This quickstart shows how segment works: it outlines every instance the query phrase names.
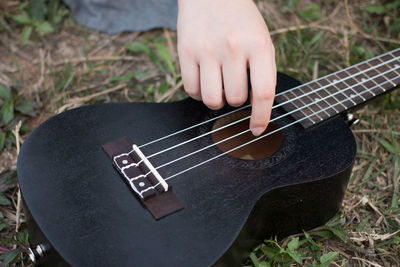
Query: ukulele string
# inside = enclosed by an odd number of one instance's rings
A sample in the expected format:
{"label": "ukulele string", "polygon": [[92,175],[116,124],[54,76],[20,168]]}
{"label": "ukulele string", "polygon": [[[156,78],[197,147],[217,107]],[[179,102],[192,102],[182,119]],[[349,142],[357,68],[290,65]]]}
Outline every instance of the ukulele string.
{"label": "ukulele string", "polygon": [[[183,129],[165,136],[142,145],[138,146],[138,148],[142,148],[149,145],[168,138],[173,136],[184,132],[197,127],[203,124],[205,124],[234,113],[247,108],[251,106],[250,103],[249,105],[243,106],[239,108],[210,119]],[[114,157],[114,161],[117,165],[116,159],[122,156],[128,156],[134,151],[133,149],[127,153],[123,153]],[[134,166],[136,166],[135,167],[139,165],[144,161],[142,160],[138,161],[140,162],[134,163],[133,163],[122,168],[125,169]],[[148,158],[155,156],[155,154],[160,154],[168,150],[172,149],[173,148],[169,148],[162,151],[156,153],[147,157]],[[197,139],[201,137],[197,137],[196,139]],[[188,141],[185,142],[188,143]],[[193,140],[188,140],[191,141]]]}
{"label": "ukulele string", "polygon": [[[160,151],[150,155],[146,158],[151,158],[158,155],[173,149],[191,142],[215,132],[226,128],[250,118],[250,116],[245,117],[222,126],[216,129],[212,130],[188,140],[182,142]],[[200,152],[213,146],[229,140],[246,133],[250,131],[250,129],[244,131],[234,135],[208,146],[196,151],[190,153],[172,161],[157,167],[156,169],[161,168],[179,160],[195,154]],[[344,93],[340,90],[335,93],[326,96],[299,108],[291,111],[273,119],[270,122],[276,121],[286,116],[294,113],[300,110],[308,107],[312,105],[323,101],[335,95]],[[320,87],[316,90],[306,93],[302,95],[286,101],[280,104],[273,106],[272,109],[276,108],[284,104],[290,103],[296,100],[300,97],[304,97],[309,94],[317,92],[329,86],[336,84],[337,82]],[[398,59],[397,56],[389,61],[377,65],[371,68],[369,68],[359,73],[350,76],[345,79],[341,80],[342,81],[349,79],[355,76],[355,75],[359,75],[372,69],[388,63]],[[362,81],[354,85],[347,88],[346,90],[351,89],[356,86],[361,85],[365,88],[364,83],[374,79],[379,76],[384,75],[380,73],[376,75]],[[144,160],[140,160],[140,161],[124,167],[124,169],[141,164]],[[390,69],[383,74],[389,72],[393,70]],[[147,176],[150,172],[146,173],[146,177]],[[231,115],[234,112],[230,112]],[[224,115],[218,116],[220,117]]]}
{"label": "ukulele string", "polygon": [[[361,64],[368,64],[370,67],[357,73],[352,74],[344,79],[339,80],[335,79],[330,83],[320,87],[316,90],[314,90],[304,93],[293,98],[276,105],[272,107],[272,110],[288,103],[291,103],[298,99],[305,97],[313,93],[315,93],[328,87],[333,85],[336,88],[335,84],[342,82],[348,86],[348,85],[345,81],[356,76],[381,66],[398,59],[393,53],[400,50],[400,48],[396,49],[362,62],[356,64],[317,79],[285,91],[280,93],[275,96],[278,96],[287,93],[313,82],[318,82],[319,80],[333,76],[340,72],[344,72],[349,73],[346,71],[350,68],[355,68]],[[157,152],[146,157],[150,158],[168,151],[191,142],[213,133],[221,130],[241,122],[245,120],[250,118],[252,116],[248,116],[235,121],[231,122],[218,128],[212,130],[208,132],[172,146],[163,150]],[[247,108],[251,106],[250,104],[210,119],[183,129],[181,130],[137,147],[141,148],[184,132],[210,122],[234,113]],[[144,160],[140,160],[139,162],[128,165],[123,167],[122,169],[126,169],[132,167],[136,167],[141,164]],[[116,163],[116,159],[122,156],[129,156],[134,150],[119,155],[114,157],[115,164]],[[368,62],[376,59],[380,60],[382,63],[372,66]],[[390,55],[392,59],[385,62],[380,59],[385,56]],[[322,98],[321,101],[330,98],[328,97]],[[307,107],[313,104],[312,102],[308,105],[301,108]],[[360,96],[358,92],[355,93]],[[366,88],[362,83],[361,85]],[[349,99],[354,103],[351,98]],[[314,103],[320,102],[319,100]],[[336,95],[337,93],[333,94]]]}
{"label": "ukulele string", "polygon": [[[141,145],[137,147],[142,148],[149,145],[171,137],[176,135],[187,131],[218,119],[239,111],[249,107],[252,105],[250,104],[247,105],[234,110],[210,119],[199,123],[188,127],[170,134]],[[362,64],[370,62],[381,57],[383,57],[397,51],[398,50],[400,50],[400,48],[393,50],[365,61],[360,62],[354,65],[353,65],[341,70],[339,70],[329,75],[321,77],[298,86],[292,88],[283,92],[276,94],[275,98],[276,97],[279,96],[285,93],[288,93],[300,88],[300,87],[311,84],[311,83],[320,81],[322,79],[326,78],[330,76],[334,76],[340,72],[344,72],[350,69],[358,66]],[[338,82],[334,82],[333,85],[337,83]],[[368,69],[364,71],[368,71],[370,69]],[[351,78],[353,76],[351,76],[347,78]],[[302,95],[305,96],[306,94]],[[296,97],[295,99],[292,100],[296,100]],[[284,104],[283,102],[282,105]]]}
{"label": "ukulele string", "polygon": [[[342,80],[338,80],[329,84],[320,87],[316,90],[311,91],[298,96],[276,105],[272,107],[272,110],[288,103],[291,103],[298,99],[302,98],[336,84],[342,82],[348,85],[344,81],[389,63],[398,59],[399,58],[392,55],[393,58],[390,60],[370,67],[360,72],[351,75]],[[146,157],[151,158],[158,155],[181,146],[194,141],[203,137],[211,134],[234,125],[250,118],[252,116],[248,116],[229,123],[218,128],[212,130],[200,135],[157,152]],[[252,105],[247,105],[242,107],[195,125],[189,127],[172,134],[166,136],[160,139],[155,140],[139,147],[140,148],[147,145],[161,140],[194,128],[201,125],[215,120],[242,110]],[[272,119],[270,122],[280,119],[284,115],[289,115],[299,110],[307,107],[331,97],[341,93],[341,91],[339,91],[334,94],[328,95],[318,100],[319,101],[312,102],[305,106],[303,106],[279,117]],[[144,160],[140,160],[139,162],[128,165],[122,168],[124,169],[140,165]],[[386,53],[372,59],[371,60],[377,59],[378,57],[382,57],[388,54],[390,54],[394,51],[391,51]],[[366,60],[350,67],[355,67],[360,64],[368,62],[370,60]],[[228,141],[228,140],[236,137],[239,135],[235,135],[225,140],[221,140],[220,142]],[[377,75],[365,80],[361,82],[363,83],[375,78]],[[186,156],[190,156],[208,148],[206,147],[201,150]],[[134,151],[132,149],[130,152],[119,155],[128,155]],[[356,86],[360,84],[356,84],[352,86],[351,85],[350,89]],[[251,130],[247,130],[239,134],[243,134]],[[332,74],[324,77],[333,76],[337,72]],[[365,89],[364,84],[360,83]],[[282,93],[290,91],[288,90]],[[355,93],[359,96],[357,92]],[[118,158],[119,156],[114,157]],[[345,71],[346,69],[341,71]]]}
{"label": "ukulele string", "polygon": [[[164,179],[166,181],[184,173],[200,166],[227,154],[243,147],[257,141],[274,133],[289,127],[303,120],[311,117],[321,112],[340,104],[344,102],[344,101],[328,106],[328,107],[319,111],[304,117],[301,119],[294,121],[291,123],[277,129],[273,131],[267,133],[252,140],[233,148],[218,155],[201,162],[197,164],[187,168],[177,173],[171,175]],[[156,187],[160,185],[160,183],[158,183],[153,186],[141,191],[141,193],[143,193],[151,189],[155,189]],[[378,85],[371,88],[371,89],[367,89],[361,92],[361,94],[367,93],[368,92],[372,89],[378,87]],[[382,85],[387,83],[392,82],[392,79],[389,79],[380,85]]]}
{"label": "ukulele string", "polygon": [[[312,114],[301,119],[293,122],[287,125],[261,136],[254,139],[248,142],[238,146],[232,149],[205,161],[191,167],[180,172],[176,174],[172,175],[165,179],[166,180],[170,179],[176,176],[192,169],[198,166],[200,166],[212,160],[229,153],[242,147],[247,145],[276,132],[284,129],[296,123],[308,118],[342,103],[350,99],[344,99],[346,100],[337,103],[333,105],[328,105],[328,107],[317,112],[313,112]],[[182,156],[181,157],[168,162],[155,168],[155,169],[159,169],[180,160],[209,148],[223,142],[227,141],[240,135],[250,131],[249,129],[244,131],[236,134],[220,141],[207,146],[198,150]],[[380,87],[384,90],[382,87],[383,84],[378,84],[371,88],[366,88],[366,90],[362,91],[361,94],[368,92],[372,94],[371,90],[375,88]],[[341,93],[345,91],[350,90],[352,87],[357,86],[367,81],[365,80],[354,85],[350,87],[343,89],[336,93]],[[378,74],[381,76],[383,76],[388,72],[396,71],[400,66],[393,69],[389,69],[388,71]],[[137,177],[131,178],[131,181],[141,177],[146,177],[152,172],[148,172],[144,175],[141,175]],[[275,118],[275,120],[285,117],[290,114],[284,114],[279,117]],[[385,83],[392,82],[390,79],[386,79]],[[372,79],[374,78],[379,75],[375,75],[376,76],[369,78]],[[305,107],[300,108],[294,111],[297,111]],[[316,101],[311,104],[317,103]],[[157,183],[154,187],[158,186]],[[348,110],[347,106],[345,110]]]}
{"label": "ukulele string", "polygon": [[[180,157],[170,161],[155,168],[156,170],[169,165],[180,160],[198,153],[207,149],[214,146],[232,139],[251,131],[248,129],[228,137],[219,141],[202,148]],[[281,115],[271,120],[270,119],[270,123],[276,121],[294,113],[305,108],[329,98],[338,94],[343,93],[343,92],[351,89],[356,86],[360,84],[361,83],[354,85],[349,87],[342,91],[338,91],[334,94],[328,95],[315,101],[301,107],[302,108],[295,109],[291,111]],[[379,74],[372,77],[364,81],[363,82],[363,83],[367,82],[371,79],[373,79],[377,77],[378,76],[386,74],[387,73],[382,73],[384,74]],[[247,119],[250,117],[246,117],[239,120],[242,121],[245,119]],[[152,173],[150,171],[145,174],[145,178],[148,174]],[[161,153],[159,152],[152,155],[151,156]],[[212,132],[213,131],[205,133],[208,134]],[[351,98],[344,100],[346,101],[350,99],[352,99]],[[389,70],[387,72],[391,71],[393,70]]]}
{"label": "ukulele string", "polygon": [[[155,169],[159,169],[166,166],[183,159],[187,157],[191,156],[207,149],[214,146],[229,140],[246,133],[250,131],[251,130],[247,129],[234,135],[209,145],[200,149],[184,155],[180,157],[170,161],[155,168]],[[302,109],[307,107],[324,100],[335,95],[351,89],[352,87],[360,85],[360,84],[368,81],[368,80],[376,78],[378,76],[383,75],[390,71],[394,71],[393,70],[389,70],[385,72],[374,76],[369,79],[359,83],[340,91],[336,92],[335,94],[329,95],[314,102],[312,102],[306,105],[292,111],[288,113],[282,114],[282,115],[271,120],[270,122],[272,122],[276,121]],[[145,174],[137,177],[131,178],[133,179],[142,177],[146,177],[151,173],[150,171]],[[375,88],[380,85],[377,85],[370,89],[364,87],[368,90]],[[341,102],[336,103],[339,104],[343,102]],[[350,99],[346,99],[345,101],[349,100]]]}

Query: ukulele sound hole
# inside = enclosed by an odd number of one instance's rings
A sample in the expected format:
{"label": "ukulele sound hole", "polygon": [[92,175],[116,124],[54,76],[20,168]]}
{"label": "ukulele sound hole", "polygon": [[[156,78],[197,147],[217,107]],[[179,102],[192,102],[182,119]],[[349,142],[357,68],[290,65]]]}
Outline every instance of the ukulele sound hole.
{"label": "ukulele sound hole", "polygon": [[[282,143],[283,137],[281,132],[278,131],[274,133],[228,153],[230,156],[241,159],[248,160],[254,160],[266,158],[276,152]],[[240,122],[213,133],[212,134],[213,143],[216,143],[239,133],[249,129],[249,118]],[[216,145],[221,151],[226,152],[232,149],[257,138],[253,136],[250,131]],[[212,130],[216,129],[228,124],[246,117],[250,115],[250,112],[246,111],[240,111],[242,112],[237,112],[217,120],[214,124]],[[262,135],[277,129],[278,125],[274,123],[270,123],[267,128],[267,129]]]}

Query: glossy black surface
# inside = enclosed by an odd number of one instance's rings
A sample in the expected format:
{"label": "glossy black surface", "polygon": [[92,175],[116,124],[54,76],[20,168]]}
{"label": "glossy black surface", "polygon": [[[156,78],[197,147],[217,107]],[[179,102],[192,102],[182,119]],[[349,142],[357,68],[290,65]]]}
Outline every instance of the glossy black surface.
{"label": "glossy black surface", "polygon": [[[240,264],[247,251],[261,240],[271,235],[285,235],[320,225],[333,216],[340,206],[356,152],[354,137],[343,120],[339,116],[306,131],[296,125],[283,130],[284,142],[280,149],[269,158],[253,161],[247,161],[224,156],[168,181],[177,196],[186,208],[157,222],[137,199],[113,167],[108,157],[102,150],[101,145],[124,136],[129,136],[139,145],[192,125],[219,114],[208,110],[199,102],[187,99],[180,102],[163,104],[145,103],[116,103],[88,106],[66,112],[51,118],[35,130],[24,143],[18,161],[18,172],[22,193],[34,221],[54,248],[65,261],[74,266],[206,266],[216,263],[222,265]],[[214,147],[161,169],[160,173],[166,177],[218,154],[219,150]],[[210,124],[142,148],[143,152],[147,155],[198,135],[212,128]],[[152,158],[154,164],[159,165],[192,151],[199,149],[212,142],[209,136],[200,140]],[[279,73],[277,92],[285,90],[299,84],[294,80]],[[291,122],[290,117],[276,122],[282,126]],[[279,110],[274,110],[274,116],[281,114]]]}

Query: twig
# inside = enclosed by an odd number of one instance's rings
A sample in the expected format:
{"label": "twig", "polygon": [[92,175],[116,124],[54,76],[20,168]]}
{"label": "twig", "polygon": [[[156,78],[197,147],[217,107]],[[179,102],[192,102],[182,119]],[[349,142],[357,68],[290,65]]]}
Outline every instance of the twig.
{"label": "twig", "polygon": [[19,70],[15,67],[11,67],[4,64],[0,63],[0,71],[2,72],[6,72],[13,73]]}
{"label": "twig", "polygon": [[345,5],[346,15],[347,15],[349,23],[355,30],[365,37],[369,36],[359,27],[354,22],[351,15],[348,4],[348,0],[346,0],[344,1]]}
{"label": "twig", "polygon": [[349,23],[356,31],[356,32],[360,33],[362,37],[373,40],[383,51],[384,49],[384,48],[378,41],[378,37],[375,37],[368,34],[363,31],[359,26],[355,24],[354,20],[352,18],[349,8],[348,4],[348,0],[346,0],[344,1],[345,5],[345,8]]}
{"label": "twig", "polygon": [[344,29],[343,32],[344,45],[345,51],[345,55],[346,65],[349,66],[351,65],[350,60],[350,48],[348,38],[348,30],[346,29]]}
{"label": "twig", "polygon": [[379,240],[384,241],[392,237],[393,236],[394,236],[400,232],[400,230],[398,230],[392,233],[388,233],[383,235],[376,234],[372,235],[372,238],[375,240]]}
{"label": "twig", "polygon": [[120,34],[115,34],[117,35],[112,36],[108,39],[105,42],[94,49],[89,53],[89,57],[92,56],[93,56],[98,52],[120,36]]}
{"label": "twig", "polygon": [[365,262],[376,267],[384,267],[381,265],[367,260],[357,257],[352,257],[352,259],[359,260],[363,262]]}
{"label": "twig", "polygon": [[3,85],[7,85],[7,87],[9,87],[11,83],[10,79],[4,74],[0,72],[0,83],[5,84]]}
{"label": "twig", "polygon": [[68,91],[63,94],[59,94],[56,101],[58,101],[67,95],[79,93],[87,90],[94,89],[94,88],[106,85],[109,83],[110,83],[108,77],[106,80],[100,83],[96,84],[91,84],[87,86],[82,87],[72,91]]}
{"label": "twig", "polygon": [[169,51],[171,55],[172,61],[175,62],[175,68],[179,73],[179,65],[176,59],[177,59],[176,50],[173,42],[172,41],[171,36],[167,28],[164,27],[163,29],[166,37],[169,48]]}
{"label": "twig", "polygon": [[69,76],[69,77],[67,81],[64,85],[62,91],[64,91],[68,88],[72,81],[75,76],[74,74],[70,75]]}
{"label": "twig", "polygon": [[375,40],[378,41],[391,43],[398,44],[400,45],[400,40],[391,39],[391,38],[380,37],[376,37],[371,35],[366,35],[368,36],[363,36],[364,38],[369,39]]}
{"label": "twig", "polygon": [[[277,34],[306,29],[318,29],[328,31],[334,34],[339,34],[340,32],[336,30],[331,27],[312,23],[312,24],[303,25],[299,25],[287,27],[275,30],[270,32],[271,37],[272,36]],[[359,32],[357,34],[366,39],[370,39],[376,41],[387,42],[389,43],[400,44],[400,40],[390,39],[392,38],[378,37],[374,36],[366,34],[366,33],[362,34]],[[378,43],[380,42],[377,42],[381,48],[382,48],[381,44]]]}
{"label": "twig", "polygon": [[289,27],[278,29],[270,32],[271,37],[272,36],[277,34],[284,33],[292,31],[307,29],[309,28],[314,29],[320,29],[324,30],[329,31],[335,34],[338,34],[339,32],[332,28],[328,26],[326,26],[315,24],[311,23],[313,24],[301,25],[291,26]]}
{"label": "twig", "polygon": [[341,8],[341,1],[339,1],[337,5],[336,5],[334,9],[331,13],[327,18],[326,20],[330,20],[334,18],[337,14]]}
{"label": "twig", "polygon": [[314,80],[318,78],[319,68],[319,61],[317,60],[315,60],[313,67],[313,74],[312,79]]}
{"label": "twig", "polygon": [[17,47],[12,43],[10,39],[6,38],[3,34],[2,38],[0,38],[0,40],[4,45],[4,46],[9,48],[10,52],[12,52],[19,55],[22,58],[28,61],[32,61],[33,60],[31,55],[23,51]]}
{"label": "twig", "polygon": [[37,94],[38,94],[42,85],[44,81],[45,67],[44,53],[43,49],[41,49],[39,50],[40,62],[40,76],[37,83],[34,86],[35,89]]}
{"label": "twig", "polygon": [[386,226],[386,228],[388,224],[386,219],[384,215],[382,213],[369,199],[364,196],[363,198],[366,198],[367,202],[372,209],[378,214],[382,217],[383,217],[383,220]]}
{"label": "twig", "polygon": [[56,66],[70,63],[75,64],[90,61],[108,61],[106,60],[113,61],[128,61],[137,60],[141,59],[139,57],[131,56],[97,56],[89,57],[91,56],[87,57],[82,57],[70,59],[69,60],[57,61],[52,64],[52,66]]}
{"label": "twig", "polygon": [[182,79],[179,83],[178,83],[173,87],[165,92],[160,98],[155,101],[157,102],[161,102],[165,100],[167,100],[167,101],[182,87],[183,83]]}
{"label": "twig", "polygon": [[[18,232],[18,228],[20,223],[21,205],[21,195],[19,185],[18,186],[17,200],[16,215],[16,223],[15,232]],[[20,120],[12,132],[14,135],[16,140],[16,144],[17,154],[18,155],[20,151],[20,137],[19,133],[22,123]]]}
{"label": "twig", "polygon": [[59,108],[56,112],[57,113],[59,113],[71,108],[79,106],[79,105],[88,101],[99,96],[113,92],[119,90],[123,88],[128,84],[124,83],[112,88],[87,96],[79,98],[74,98],[70,99],[69,103],[66,104]]}
{"label": "twig", "polygon": [[400,132],[394,131],[389,130],[391,129],[355,129],[357,130],[352,130],[353,133],[391,133],[395,135],[400,135]]}

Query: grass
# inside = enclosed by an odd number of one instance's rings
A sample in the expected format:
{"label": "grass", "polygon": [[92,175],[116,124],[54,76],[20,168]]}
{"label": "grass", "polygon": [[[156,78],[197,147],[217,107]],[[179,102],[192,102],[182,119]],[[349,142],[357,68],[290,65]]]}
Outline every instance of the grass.
{"label": "grass", "polygon": [[[184,98],[176,52],[176,33],[165,29],[156,30],[142,33],[123,33],[111,36],[86,29],[73,22],[67,9],[57,0],[37,0],[28,2],[5,0],[0,3],[0,106],[0,259],[4,265],[31,265],[26,253],[28,237],[20,204],[16,174],[17,140],[20,135],[21,143],[32,130],[49,117],[64,110],[87,104],[115,101],[152,101],[157,102],[178,100]],[[279,240],[267,239],[253,251],[245,265],[252,266],[400,266],[400,222],[399,193],[400,165],[400,93],[395,91],[358,110],[356,115],[361,122],[352,128],[358,144],[357,159],[340,212],[325,225],[315,229]],[[256,2],[266,19],[276,48],[278,69],[303,82],[319,77],[400,46],[400,1],[355,0],[347,1],[266,0]],[[22,125],[18,132],[14,129],[21,120]]]}

